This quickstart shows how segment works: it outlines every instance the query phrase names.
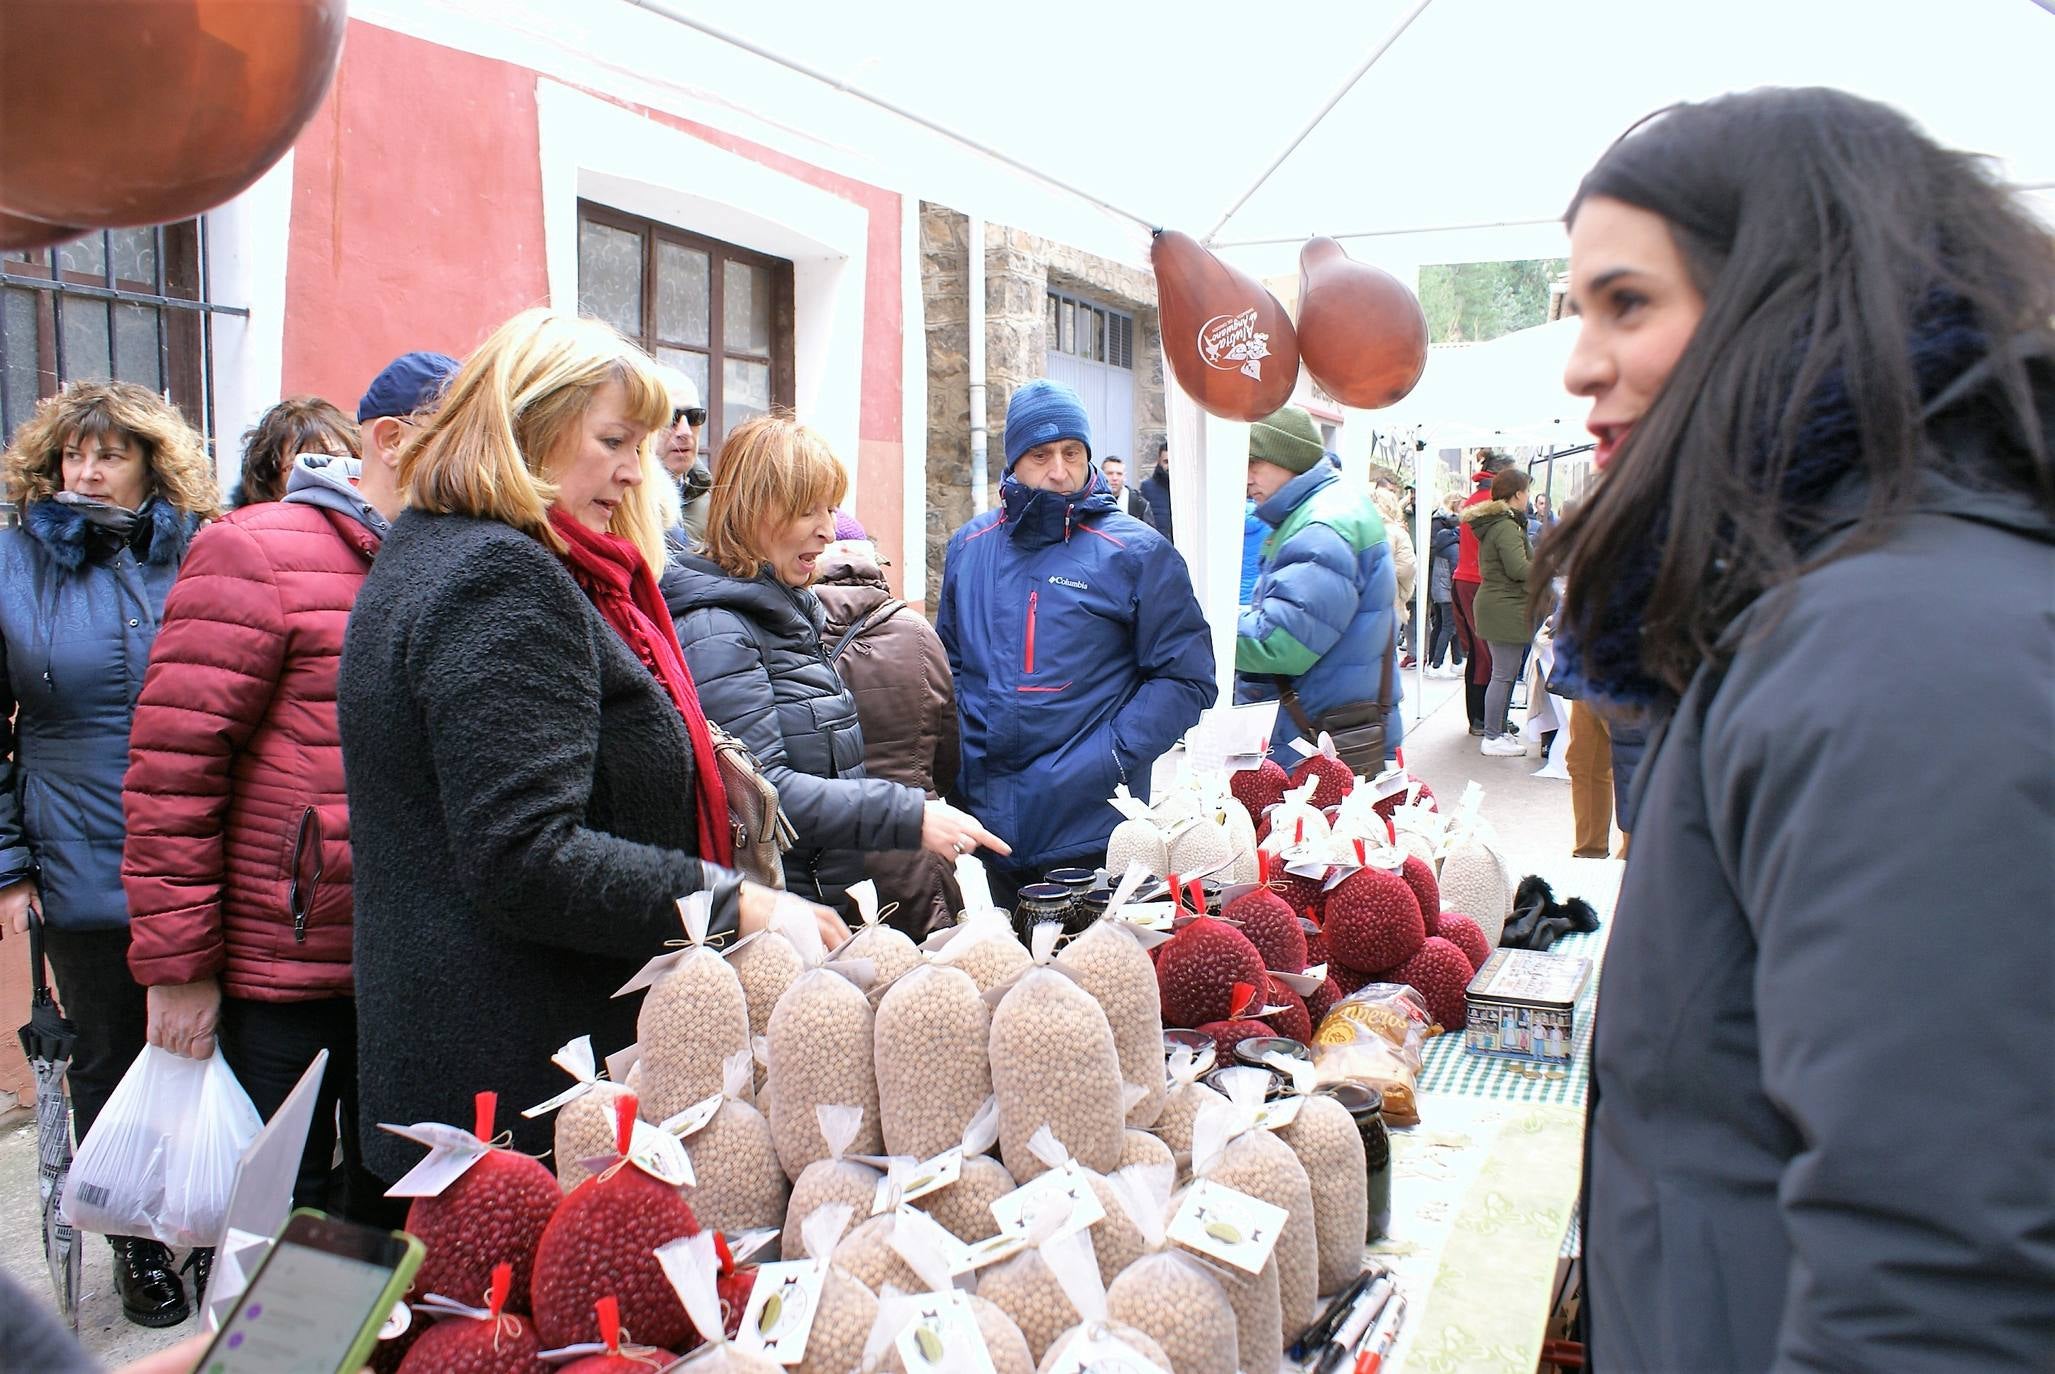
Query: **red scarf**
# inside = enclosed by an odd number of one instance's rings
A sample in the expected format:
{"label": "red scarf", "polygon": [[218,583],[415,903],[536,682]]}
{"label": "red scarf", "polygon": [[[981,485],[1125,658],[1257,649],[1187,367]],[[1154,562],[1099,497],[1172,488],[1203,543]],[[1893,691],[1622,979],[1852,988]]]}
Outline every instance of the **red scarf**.
{"label": "red scarf", "polygon": [[621,536],[593,531],[553,506],[550,512],[551,527],[569,548],[558,556],[607,622],[666,690],[684,720],[692,744],[700,858],[726,866],[734,861],[727,799],[718,769],[713,741],[691,676],[653,574],[635,546]]}

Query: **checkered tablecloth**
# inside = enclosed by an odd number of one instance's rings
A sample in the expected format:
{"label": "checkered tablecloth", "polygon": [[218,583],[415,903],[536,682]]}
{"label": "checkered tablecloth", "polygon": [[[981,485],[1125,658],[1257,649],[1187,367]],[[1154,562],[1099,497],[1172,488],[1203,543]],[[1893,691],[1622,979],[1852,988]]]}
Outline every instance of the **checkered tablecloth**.
{"label": "checkered tablecloth", "polygon": [[1461,1033],[1437,1036],[1426,1045],[1416,1090],[1421,1094],[1448,1094],[1497,1100],[1583,1106],[1586,1097],[1595,1000],[1617,892],[1619,866],[1598,861],[1569,860],[1561,870],[1542,874],[1552,885],[1559,901],[1581,896],[1597,910],[1601,926],[1594,932],[1572,934],[1559,939],[1549,952],[1591,959],[1594,969],[1577,1003],[1570,1061],[1565,1068],[1551,1070],[1467,1051]]}

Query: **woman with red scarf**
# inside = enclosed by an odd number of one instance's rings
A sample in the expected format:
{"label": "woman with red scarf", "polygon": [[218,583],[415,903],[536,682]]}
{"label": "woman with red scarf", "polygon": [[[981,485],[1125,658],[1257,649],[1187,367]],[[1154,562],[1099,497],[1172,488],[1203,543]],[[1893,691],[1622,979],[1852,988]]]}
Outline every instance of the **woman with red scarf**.
{"label": "woman with red scarf", "polygon": [[[668,394],[649,359],[604,324],[536,309],[509,320],[473,354],[399,460],[406,503],[357,599],[346,639],[337,699],[353,834],[362,1144],[367,1168],[394,1181],[420,1156],[375,1122],[461,1121],[474,1092],[491,1089],[507,1104],[537,1103],[557,1091],[551,1052],[582,1033],[608,1054],[635,1039],[635,1002],[611,994],[682,929],[675,899],[711,889],[716,943],[764,927],[778,896],[733,874],[728,813],[705,716],[651,571],[663,560],[662,471],[647,442],[669,416]],[[506,1114],[519,1150],[547,1150],[551,1125]],[[815,917],[831,946],[847,934],[831,912]]]}

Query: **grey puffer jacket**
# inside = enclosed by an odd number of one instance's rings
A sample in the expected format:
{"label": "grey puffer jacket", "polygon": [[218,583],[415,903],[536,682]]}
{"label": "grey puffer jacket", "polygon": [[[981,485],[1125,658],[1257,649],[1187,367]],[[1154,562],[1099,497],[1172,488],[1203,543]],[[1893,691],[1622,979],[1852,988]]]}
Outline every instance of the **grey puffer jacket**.
{"label": "grey puffer jacket", "polygon": [[812,900],[841,905],[846,887],[863,879],[866,853],[919,848],[926,797],[919,789],[866,776],[864,742],[854,699],[827,658],[821,638],[825,615],[817,597],[810,591],[787,587],[767,571],[752,579],[735,579],[702,555],[675,554],[660,584],[707,716],[751,748],[799,837],[784,861],[788,888]]}
{"label": "grey puffer jacket", "polygon": [[0,531],[0,887],[32,876],[38,881],[44,915],[55,928],[70,930],[120,930],[128,921],[120,871],[125,836],[122,797],[132,719],[163,605],[200,519],[152,499],[126,542],[59,501],[29,504],[21,528]]}

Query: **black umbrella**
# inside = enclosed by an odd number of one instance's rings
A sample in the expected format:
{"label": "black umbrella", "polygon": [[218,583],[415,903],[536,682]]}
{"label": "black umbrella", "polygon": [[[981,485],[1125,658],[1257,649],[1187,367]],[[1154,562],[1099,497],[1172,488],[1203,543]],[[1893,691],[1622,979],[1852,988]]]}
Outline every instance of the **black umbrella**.
{"label": "black umbrella", "polygon": [[45,1254],[60,1310],[76,1332],[82,1257],[76,1231],[60,1217],[60,1201],[72,1158],[69,1120],[63,1082],[77,1041],[75,1028],[55,1002],[46,976],[42,914],[31,906],[29,936],[33,981],[31,1016],[18,1035],[35,1080],[41,1210]]}

